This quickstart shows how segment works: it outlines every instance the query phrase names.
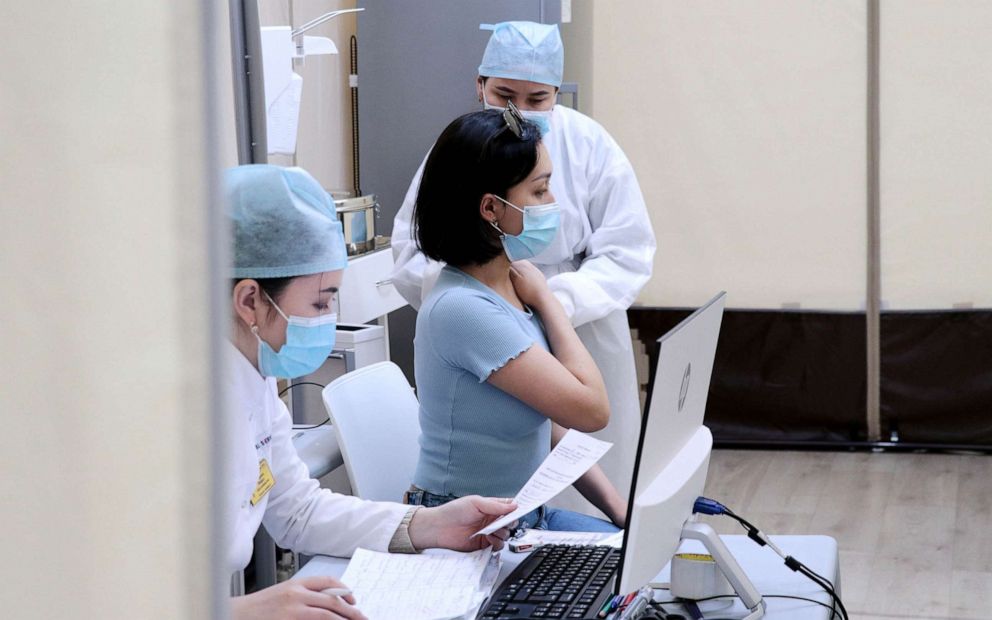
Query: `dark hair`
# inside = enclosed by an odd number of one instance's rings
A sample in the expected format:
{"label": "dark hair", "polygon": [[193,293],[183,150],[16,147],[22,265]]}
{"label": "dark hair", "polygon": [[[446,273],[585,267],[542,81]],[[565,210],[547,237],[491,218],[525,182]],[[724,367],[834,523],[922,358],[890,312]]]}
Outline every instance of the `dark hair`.
{"label": "dark hair", "polygon": [[500,110],[486,110],[463,115],[449,124],[441,134],[427,159],[416,199],[413,236],[417,239],[418,246],[427,257],[456,266],[486,263],[503,251],[498,232],[480,216],[479,208],[483,195],[491,193],[505,198],[509,189],[526,179],[536,166],[541,132],[536,125],[522,120],[520,138],[509,128]]}
{"label": "dark hair", "polygon": [[[265,278],[253,278],[258,284],[261,290],[269,295],[270,298],[278,303],[278,301],[285,289],[296,276],[291,277]],[[245,280],[250,278],[234,278],[231,282],[232,291],[238,282]]]}
{"label": "dark hair", "polygon": [[[262,292],[266,293],[272,300],[278,303],[285,289],[296,276],[290,277],[254,278],[235,278],[231,280],[231,285],[232,291],[239,282],[249,279],[254,279],[257,283]],[[266,322],[270,321],[272,309],[267,309],[266,314]]]}

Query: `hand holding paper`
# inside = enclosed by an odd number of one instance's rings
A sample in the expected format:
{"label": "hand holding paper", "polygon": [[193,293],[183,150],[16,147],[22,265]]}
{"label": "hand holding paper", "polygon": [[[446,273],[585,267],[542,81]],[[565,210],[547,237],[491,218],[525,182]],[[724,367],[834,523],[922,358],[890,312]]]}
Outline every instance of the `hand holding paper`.
{"label": "hand holding paper", "polygon": [[475,534],[477,536],[491,533],[525,515],[550,500],[580,477],[594,465],[613,444],[602,441],[574,430],[569,430],[514,498],[518,506],[516,510],[495,521]]}

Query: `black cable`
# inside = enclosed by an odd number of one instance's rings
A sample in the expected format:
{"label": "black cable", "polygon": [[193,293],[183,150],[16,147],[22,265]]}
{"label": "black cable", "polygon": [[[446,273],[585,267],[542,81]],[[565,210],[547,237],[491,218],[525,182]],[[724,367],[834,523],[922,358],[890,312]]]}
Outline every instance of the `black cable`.
{"label": "black cable", "polygon": [[283,396],[286,392],[297,387],[307,385],[319,387],[322,389],[326,386],[315,382],[302,381],[288,384],[285,388],[278,392],[279,397]]}
{"label": "black cable", "polygon": [[791,595],[768,595],[764,598],[771,598],[792,599],[810,602],[831,610],[831,620],[835,616],[843,617],[837,609],[833,606],[813,599]]}
{"label": "black cable", "polygon": [[790,555],[785,558],[786,567],[805,576],[825,590],[831,597],[835,606],[840,608],[841,616],[843,620],[848,620],[849,616],[844,605],[836,591],[832,582],[828,579],[820,575]]}
{"label": "black cable", "polygon": [[350,72],[349,79],[351,99],[352,127],[353,186],[356,197],[361,196],[360,177],[360,148],[359,125],[359,97],[357,81],[358,69],[358,58],[357,37],[353,34],[350,39]]}
{"label": "black cable", "polygon": [[[766,595],[762,595],[762,598],[769,598],[792,599],[811,603],[832,610],[831,620],[834,616],[840,616],[840,612],[831,605],[814,599],[792,595],[779,595],[770,594]],[[664,613],[669,613],[660,605],[680,605],[681,601],[675,599],[666,601],[653,601],[651,605],[657,607]],[[718,595],[694,600],[698,603],[719,599],[736,598],[740,599],[739,595],[730,594],[728,595]],[[717,618],[708,618],[705,620],[722,620]]]}
{"label": "black cable", "polygon": [[[288,391],[297,387],[306,385],[318,387],[322,389],[326,386],[315,382],[301,381],[299,382],[291,383],[278,393],[279,398]],[[292,430],[310,430],[328,424],[330,421],[329,415],[325,420],[318,424],[307,426],[302,426],[294,425]]]}
{"label": "black cable", "polygon": [[320,427],[329,423],[331,419],[328,417],[321,423],[309,426],[305,426],[293,425],[293,430],[308,430]]}
{"label": "black cable", "polygon": [[[832,599],[831,609],[836,613],[836,609],[839,607],[842,620],[850,620],[844,605],[836,591],[832,581],[820,575],[792,556],[784,556],[786,566],[795,572],[802,574],[825,590]],[[761,546],[766,546],[766,541],[762,538],[762,534],[758,528],[745,519],[734,513],[728,508],[724,507],[722,512],[740,523],[745,529],[749,538]]]}
{"label": "black cable", "polygon": [[803,574],[822,587],[831,595],[833,603],[840,608],[840,614],[843,620],[848,620],[848,614],[845,607],[830,581],[820,576],[804,565],[800,565],[799,573]]}
{"label": "black cable", "polygon": [[832,616],[836,615],[836,610],[839,606],[842,620],[850,620],[847,611],[835,589],[834,584],[828,579],[820,575],[791,556],[787,556],[775,545],[756,527],[745,519],[737,515],[727,507],[719,502],[705,497],[699,497],[694,501],[693,512],[710,515],[727,515],[740,523],[745,528],[748,537],[760,546],[768,546],[785,561],[786,566],[794,572],[798,572],[812,581],[822,588],[829,594],[832,600],[831,608],[833,612]]}
{"label": "black cable", "polygon": [[[726,598],[739,598],[739,596],[735,594],[727,594],[723,595],[716,595],[708,597],[697,599],[693,599],[697,602],[704,602]],[[665,601],[653,601],[652,604],[662,605],[667,604],[680,604],[682,601],[675,599],[671,600]]]}

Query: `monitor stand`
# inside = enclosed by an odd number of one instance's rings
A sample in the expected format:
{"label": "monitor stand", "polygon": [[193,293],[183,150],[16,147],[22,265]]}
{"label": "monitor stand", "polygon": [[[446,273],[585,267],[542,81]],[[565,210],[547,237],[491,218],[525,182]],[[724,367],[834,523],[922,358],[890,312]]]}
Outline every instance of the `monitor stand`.
{"label": "monitor stand", "polygon": [[700,541],[706,548],[735,591],[750,612],[740,620],[757,620],[763,616],[766,605],[758,591],[713,528],[707,524],[689,519],[684,525],[682,531],[682,538]]}

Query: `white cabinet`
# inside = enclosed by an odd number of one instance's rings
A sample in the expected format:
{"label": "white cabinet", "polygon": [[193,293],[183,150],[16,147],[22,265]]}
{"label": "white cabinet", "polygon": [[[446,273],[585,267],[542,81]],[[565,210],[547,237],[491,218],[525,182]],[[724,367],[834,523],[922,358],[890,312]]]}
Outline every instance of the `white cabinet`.
{"label": "white cabinet", "polygon": [[348,267],[344,272],[342,285],[337,297],[338,301],[338,322],[356,324],[366,323],[406,305],[405,301],[392,284],[390,278],[394,266],[391,248],[387,247],[376,251],[349,259]]}

